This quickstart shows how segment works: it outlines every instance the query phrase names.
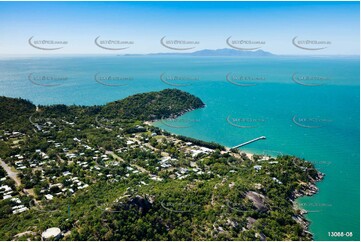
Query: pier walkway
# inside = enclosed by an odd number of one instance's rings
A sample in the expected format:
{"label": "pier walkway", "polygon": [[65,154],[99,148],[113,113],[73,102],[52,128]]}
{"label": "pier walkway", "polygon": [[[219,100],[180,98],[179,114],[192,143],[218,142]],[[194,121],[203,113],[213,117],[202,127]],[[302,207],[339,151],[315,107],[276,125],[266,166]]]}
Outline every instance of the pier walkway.
{"label": "pier walkway", "polygon": [[234,149],[235,149],[246,145],[262,139],[266,139],[266,136],[261,136],[257,138],[256,138],[240,144],[233,147],[231,148]]}

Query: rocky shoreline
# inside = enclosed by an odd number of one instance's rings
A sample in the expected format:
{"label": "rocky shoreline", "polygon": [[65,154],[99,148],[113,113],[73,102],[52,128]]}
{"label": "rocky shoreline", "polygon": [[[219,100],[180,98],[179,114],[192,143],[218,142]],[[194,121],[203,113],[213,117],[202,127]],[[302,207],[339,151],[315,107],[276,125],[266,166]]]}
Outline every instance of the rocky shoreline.
{"label": "rocky shoreline", "polygon": [[307,183],[302,184],[302,188],[298,190],[295,190],[292,195],[291,201],[293,204],[294,209],[298,214],[293,216],[293,219],[302,226],[304,232],[310,235],[313,240],[313,234],[309,231],[308,231],[310,223],[303,215],[308,213],[307,211],[301,208],[299,208],[299,206],[295,200],[298,198],[305,196],[312,196],[316,194],[319,190],[316,185],[316,183],[322,181],[325,176],[325,174],[320,172],[317,172],[317,177],[313,179],[310,175],[309,177],[310,181]]}
{"label": "rocky shoreline", "polygon": [[[290,199],[293,205],[294,210],[296,211],[296,215],[292,217],[296,222],[302,226],[304,233],[309,235],[313,241],[313,234],[308,230],[310,223],[303,215],[308,213],[307,211],[299,207],[295,199],[305,196],[312,196],[318,193],[319,189],[317,188],[316,183],[322,181],[325,176],[325,174],[321,172],[317,171],[317,176],[314,178],[308,175],[309,181],[308,183],[302,183],[301,189],[294,190]],[[145,124],[152,125],[156,122],[166,120],[174,120],[188,112],[198,109],[199,108],[192,108],[179,113],[174,114],[167,118],[156,119],[149,121],[144,122]],[[246,154],[250,159],[255,154],[247,153]],[[205,107],[204,104],[200,109]],[[229,150],[231,148],[225,147]]]}

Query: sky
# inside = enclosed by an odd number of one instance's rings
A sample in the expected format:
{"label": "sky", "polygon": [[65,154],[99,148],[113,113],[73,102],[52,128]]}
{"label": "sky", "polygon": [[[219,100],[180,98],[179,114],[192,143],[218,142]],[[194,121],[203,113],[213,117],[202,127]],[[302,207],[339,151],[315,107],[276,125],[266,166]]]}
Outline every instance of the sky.
{"label": "sky", "polygon": [[[138,54],[162,52],[190,52],[203,49],[212,49],[231,48],[226,42],[227,37],[237,41],[243,40],[261,42],[262,44],[239,44],[235,47],[256,47],[275,54],[288,55],[359,55],[360,49],[360,9],[359,2],[0,2],[0,55],[38,55],[61,54]],[[328,43],[310,47],[327,47],[321,50],[311,51],[296,47],[292,42],[295,37],[299,40],[325,41]],[[166,44],[172,47],[179,47],[183,50],[174,50],[166,47],[160,43],[162,37],[165,41],[178,40],[191,41],[191,44],[179,45]],[[41,45],[34,42],[43,40],[65,41],[66,44]],[[102,40],[125,41],[129,43],[119,45],[112,45],[100,44]],[[122,50],[111,50],[99,47],[95,44],[95,40],[99,35],[98,44],[111,48],[122,47],[129,47]],[[30,42],[36,46],[44,48],[63,47],[57,50],[43,50],[30,45],[28,40],[33,37]],[[191,51],[182,49],[187,47],[192,47]],[[311,45],[301,45],[306,48]]]}

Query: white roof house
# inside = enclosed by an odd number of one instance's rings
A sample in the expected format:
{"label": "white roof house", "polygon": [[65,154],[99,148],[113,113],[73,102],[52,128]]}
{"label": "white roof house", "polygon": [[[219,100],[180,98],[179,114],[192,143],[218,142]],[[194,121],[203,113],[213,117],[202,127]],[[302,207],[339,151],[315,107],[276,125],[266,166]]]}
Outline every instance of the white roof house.
{"label": "white roof house", "polygon": [[2,185],[4,186],[0,186],[0,190],[4,190],[4,192],[12,191],[11,187],[10,187],[7,185]]}
{"label": "white roof house", "polygon": [[12,198],[12,195],[4,195],[3,198],[3,200],[10,198]]}
{"label": "white roof house", "polygon": [[13,209],[13,214],[16,214],[21,213],[25,211],[30,210],[26,207],[22,208],[14,210]]}
{"label": "white roof house", "polygon": [[262,166],[260,165],[255,165],[254,168],[256,171],[261,170]]}
{"label": "white roof house", "polygon": [[53,238],[57,239],[61,237],[61,230],[59,228],[55,227],[51,228],[49,228],[45,231],[42,233],[42,237],[45,241],[46,240]]}

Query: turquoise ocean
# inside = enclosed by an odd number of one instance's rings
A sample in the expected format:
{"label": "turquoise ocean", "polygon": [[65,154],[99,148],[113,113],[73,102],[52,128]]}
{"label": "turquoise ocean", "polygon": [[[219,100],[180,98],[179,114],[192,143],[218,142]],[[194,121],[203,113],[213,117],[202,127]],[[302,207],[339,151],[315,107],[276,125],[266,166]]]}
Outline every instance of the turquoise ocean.
{"label": "turquoise ocean", "polygon": [[[322,172],[326,174],[325,179],[318,184],[319,193],[311,197],[304,197],[297,200],[301,207],[309,211],[306,217],[311,222],[310,230],[314,235],[315,240],[359,240],[360,236],[360,82],[359,57],[258,57],[248,58],[232,57],[138,56],[77,56],[59,57],[0,58],[0,95],[25,98],[36,104],[100,105],[126,97],[133,94],[170,88],[177,88],[198,96],[206,104],[205,108],[189,112],[175,120],[165,120],[155,123],[160,127],[173,133],[185,135],[208,141],[214,141],[230,147],[260,136],[267,136],[266,140],[261,140],[243,147],[243,151],[270,155],[287,154],[299,156],[313,163]],[[352,232],[352,236],[330,237],[328,232]]]}

